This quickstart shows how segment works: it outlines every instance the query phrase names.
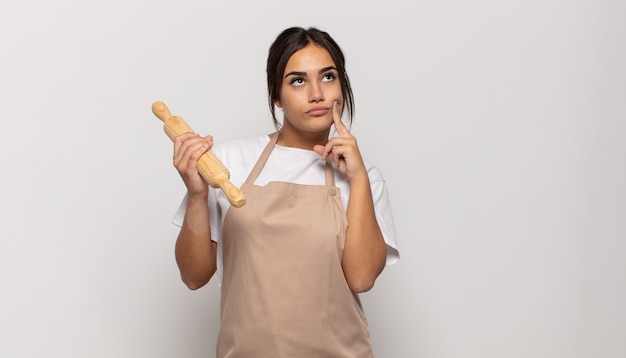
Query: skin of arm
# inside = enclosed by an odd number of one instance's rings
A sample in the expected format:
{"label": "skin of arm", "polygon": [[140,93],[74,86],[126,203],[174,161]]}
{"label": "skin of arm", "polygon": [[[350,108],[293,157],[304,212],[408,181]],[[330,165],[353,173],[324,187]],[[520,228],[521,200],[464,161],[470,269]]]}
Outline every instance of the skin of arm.
{"label": "skin of arm", "polygon": [[350,288],[353,292],[366,292],[372,288],[376,279],[385,266],[386,254],[386,245],[376,219],[368,174],[358,148],[356,138],[352,135],[341,121],[341,114],[336,101],[333,107],[333,119],[338,136],[331,138],[325,146],[318,145],[314,149],[324,160],[330,156],[335,166],[348,177],[350,184],[350,193],[347,210],[348,225],[342,263],[344,275]]}
{"label": "skin of arm", "polygon": [[385,266],[386,256],[386,246],[375,216],[369,180],[365,172],[365,179],[350,181],[350,194],[347,211],[348,225],[342,263],[343,271],[349,286],[353,292],[366,292],[372,288],[376,279]]}
{"label": "skin of arm", "polygon": [[216,260],[217,244],[211,240],[208,200],[208,185],[200,175],[197,168],[197,162],[201,155],[212,147],[212,136],[202,137],[193,133],[186,133],[174,139],[174,164],[187,188],[187,205],[184,220],[176,242],[175,255],[183,282],[192,290],[202,287],[210,280],[216,270]]}

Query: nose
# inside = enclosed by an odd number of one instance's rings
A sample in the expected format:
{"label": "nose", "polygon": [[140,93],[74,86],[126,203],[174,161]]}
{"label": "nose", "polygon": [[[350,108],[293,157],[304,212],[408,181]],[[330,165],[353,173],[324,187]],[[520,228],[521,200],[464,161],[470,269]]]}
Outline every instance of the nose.
{"label": "nose", "polygon": [[324,101],[324,96],[323,92],[322,87],[319,83],[312,83],[309,87],[309,102],[315,103]]}

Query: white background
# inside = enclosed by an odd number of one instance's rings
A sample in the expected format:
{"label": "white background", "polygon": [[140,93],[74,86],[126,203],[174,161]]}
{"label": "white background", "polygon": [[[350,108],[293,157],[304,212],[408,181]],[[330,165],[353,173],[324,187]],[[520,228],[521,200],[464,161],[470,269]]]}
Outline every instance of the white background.
{"label": "white background", "polygon": [[0,11],[0,327],[0,357],[212,357],[218,321],[219,290],[215,281],[195,293],[183,287],[172,253],[177,230],[170,222],[185,189],[171,163],[171,144],[149,106],[160,99],[199,132],[213,134],[217,140],[272,132],[265,94],[265,63],[268,47],[281,30],[292,25],[316,26],[331,33],[345,52],[356,99],[354,130],[366,159],[380,167],[389,183],[402,260],[384,271],[373,290],[362,296],[378,358],[429,357],[626,357],[626,3],[618,0],[402,1],[157,1],[2,0]]}

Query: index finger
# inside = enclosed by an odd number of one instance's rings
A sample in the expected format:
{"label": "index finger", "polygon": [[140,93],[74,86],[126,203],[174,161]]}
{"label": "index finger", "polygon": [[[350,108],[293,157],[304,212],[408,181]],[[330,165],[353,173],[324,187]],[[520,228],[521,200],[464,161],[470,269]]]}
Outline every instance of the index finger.
{"label": "index finger", "polygon": [[174,144],[174,148],[175,152],[179,149],[186,140],[194,137],[198,137],[200,136],[196,133],[192,132],[186,132],[174,138],[173,142]]}
{"label": "index finger", "polygon": [[341,119],[341,111],[339,107],[338,101],[334,101],[333,104],[333,121],[338,134],[341,136],[342,135],[348,134],[349,132],[347,128]]}
{"label": "index finger", "polygon": [[179,145],[186,140],[190,138],[199,136],[199,134],[192,132],[187,132],[182,134],[181,134],[174,138],[173,140],[175,145]]}

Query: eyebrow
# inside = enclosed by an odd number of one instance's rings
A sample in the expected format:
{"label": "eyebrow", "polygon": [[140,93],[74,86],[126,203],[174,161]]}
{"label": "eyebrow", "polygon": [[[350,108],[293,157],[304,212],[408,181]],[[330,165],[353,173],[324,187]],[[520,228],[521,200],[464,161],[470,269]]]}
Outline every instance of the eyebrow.
{"label": "eyebrow", "polygon": [[[302,77],[306,76],[306,72],[296,71],[292,71],[286,74],[285,74],[284,78],[294,75],[295,76],[302,76]],[[320,69],[318,73],[321,74],[327,72],[327,71],[332,70],[338,71],[336,67],[334,66],[328,66],[321,69]]]}

